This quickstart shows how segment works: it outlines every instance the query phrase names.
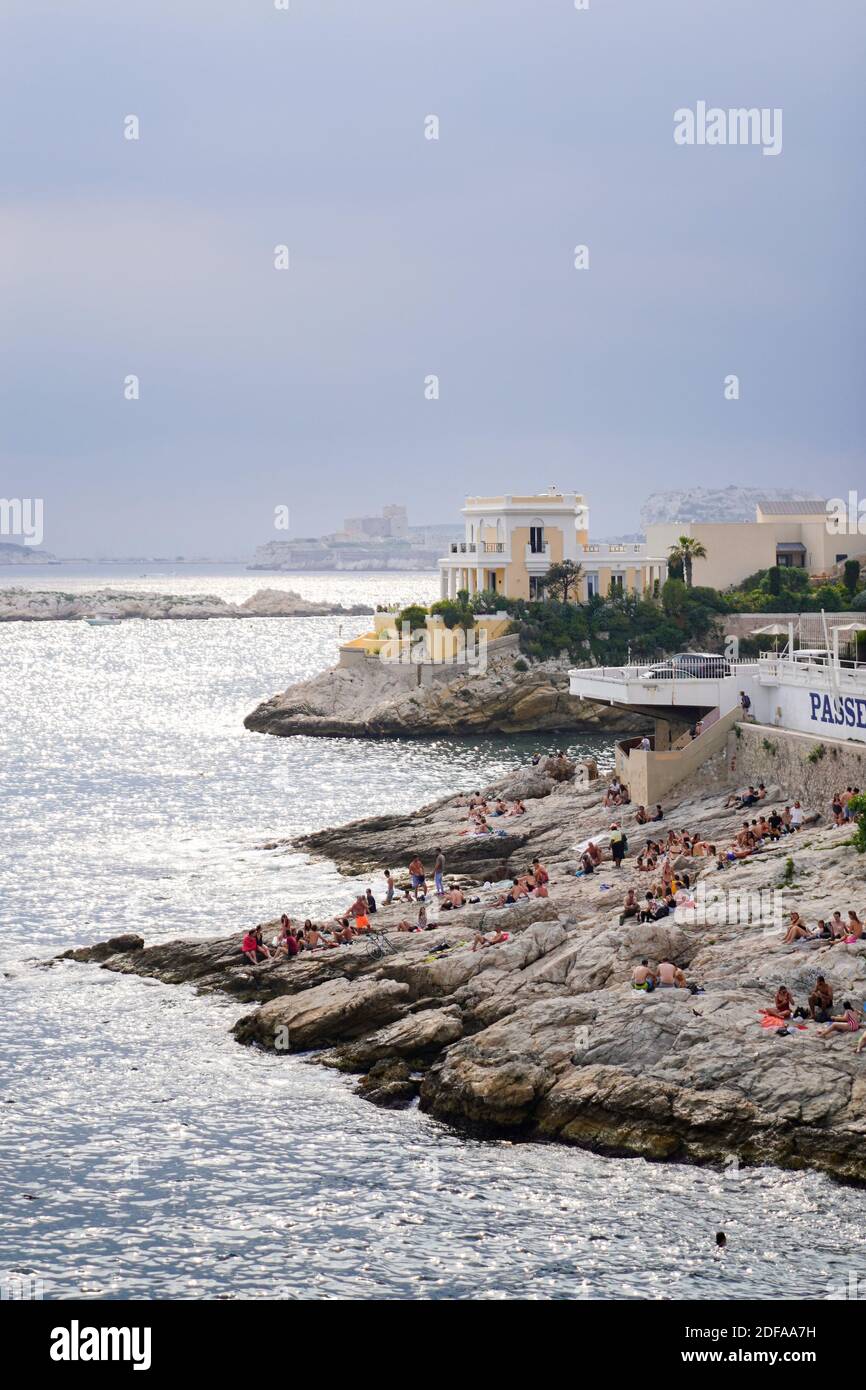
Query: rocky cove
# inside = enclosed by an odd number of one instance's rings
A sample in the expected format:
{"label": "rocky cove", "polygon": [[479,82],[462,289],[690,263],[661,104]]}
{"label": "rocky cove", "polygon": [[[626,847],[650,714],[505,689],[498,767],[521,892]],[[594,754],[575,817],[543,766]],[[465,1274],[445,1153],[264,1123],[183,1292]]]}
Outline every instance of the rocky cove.
{"label": "rocky cove", "polygon": [[[232,1029],[239,1043],[292,1054],[355,1076],[360,1094],[384,1106],[413,1103],[444,1122],[484,1134],[563,1142],[607,1153],[677,1161],[812,1168],[844,1180],[866,1183],[866,1052],[855,1056],[853,1035],[820,1039],[815,1023],[783,1036],[761,1027],[759,1011],[784,983],[803,1004],[820,972],[833,984],[837,1003],[866,998],[866,945],[785,946],[780,922],[740,921],[701,925],[670,917],[644,924],[618,918],[628,886],[643,894],[653,877],[636,868],[636,852],[648,835],[627,807],[622,817],[632,845],[621,873],[606,858],[594,876],[575,878],[576,844],[602,834],[612,819],[597,781],[582,787],[528,767],[487,793],[525,801],[526,815],[506,819],[504,835],[468,836],[464,799],[447,796],[410,815],[380,815],[302,837],[292,847],[334,860],[345,874],[364,873],[375,887],[385,865],[399,872],[416,851],[429,869],[434,849],[443,847],[448,873],[483,901],[446,913],[429,906],[433,929],[410,934],[396,929],[409,904],[382,906],[373,921],[382,939],[251,967],[240,954],[241,923],[216,939],[175,941],[151,946],[132,933],[65,954],[64,958],[206,991],[224,991],[249,1007]],[[776,892],[784,910],[797,908],[808,922],[863,905],[864,867],[846,829],[829,826],[817,806],[818,822],[724,870],[710,857],[680,864],[699,884],[737,894]],[[723,758],[679,790],[678,801],[666,807],[663,828],[690,829],[720,847],[729,844],[744,815],[724,805],[728,788]],[[500,908],[482,883],[525,870],[538,855],[551,873],[550,896]],[[631,989],[631,970],[642,958],[675,960],[703,993],[674,989],[647,994]],[[503,943],[473,951],[474,934],[495,927],[509,934]],[[784,804],[783,788],[771,786],[764,806]]]}

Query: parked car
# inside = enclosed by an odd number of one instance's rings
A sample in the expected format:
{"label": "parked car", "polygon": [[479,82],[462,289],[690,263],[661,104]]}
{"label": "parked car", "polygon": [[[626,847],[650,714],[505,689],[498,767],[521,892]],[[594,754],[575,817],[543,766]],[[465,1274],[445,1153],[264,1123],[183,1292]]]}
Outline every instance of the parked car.
{"label": "parked car", "polygon": [[650,680],[700,678],[713,678],[717,679],[731,675],[730,663],[723,655],[695,652],[684,652],[676,654],[643,674],[642,679]]}

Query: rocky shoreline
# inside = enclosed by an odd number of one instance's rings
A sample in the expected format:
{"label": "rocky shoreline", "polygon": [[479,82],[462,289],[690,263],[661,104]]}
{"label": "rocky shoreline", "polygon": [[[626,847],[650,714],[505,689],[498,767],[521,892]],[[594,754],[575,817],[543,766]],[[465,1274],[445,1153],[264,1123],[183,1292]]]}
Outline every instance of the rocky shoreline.
{"label": "rocky shoreline", "polygon": [[243,724],[252,731],[280,736],[304,735],[358,738],[450,736],[470,736],[484,733],[553,732],[640,732],[644,725],[629,712],[572,697],[569,691],[568,660],[534,662],[527,671],[514,666],[520,655],[516,649],[491,658],[485,672],[457,666],[442,672],[429,685],[407,680],[414,669],[372,660],[360,666],[334,667],[265,701],[246,717]]}
{"label": "rocky shoreline", "polygon": [[[465,836],[465,807],[449,796],[409,816],[380,816],[304,837],[298,847],[334,859],[346,873],[402,866],[416,850],[429,866],[432,849],[443,846],[449,874],[474,883],[524,869],[539,855],[551,874],[550,896],[496,909],[488,892],[481,903],[444,913],[427,933],[398,933],[396,922],[414,908],[396,903],[373,918],[382,944],[356,940],[351,946],[251,968],[239,954],[240,930],[216,940],[169,942],[148,947],[135,935],[65,953],[66,959],[230,995],[252,1006],[233,1027],[237,1041],[304,1057],[357,1076],[359,1093],[378,1104],[399,1105],[418,1099],[422,1109],[445,1122],[487,1134],[570,1143],[606,1153],[676,1161],[811,1168],[852,1182],[866,1183],[866,1052],[854,1055],[855,1034],[821,1040],[815,1024],[781,1037],[760,1025],[760,1012],[784,982],[802,1004],[820,972],[834,985],[837,1003],[866,1000],[866,945],[786,946],[779,923],[688,924],[671,917],[643,925],[618,917],[626,887],[645,893],[650,876],[636,870],[636,852],[647,837],[628,807],[623,818],[632,846],[620,874],[607,859],[593,877],[575,878],[575,844],[601,832],[610,821],[598,782],[582,788],[528,768],[492,791],[525,799],[527,815],[508,821],[505,836]],[[708,889],[779,894],[779,912],[797,907],[809,923],[836,910],[863,909],[864,863],[848,842],[850,830],[820,823],[723,871],[710,858],[687,861]],[[683,789],[661,826],[694,829],[719,846],[727,845],[744,815],[726,808],[722,764]],[[647,994],[631,989],[631,968],[643,958],[675,960],[704,992],[673,989]],[[507,941],[473,952],[475,930],[508,932]],[[781,801],[781,790],[770,787],[766,807]]]}
{"label": "rocky shoreline", "polygon": [[93,616],[102,617],[199,620],[214,618],[240,619],[257,617],[350,616],[371,614],[373,609],[365,605],[345,606],[306,600],[292,590],[266,589],[258,591],[240,604],[234,604],[212,595],[174,595],[157,592],[138,592],[106,588],[83,593],[71,593],[12,588],[0,590],[0,621],[74,621]]}

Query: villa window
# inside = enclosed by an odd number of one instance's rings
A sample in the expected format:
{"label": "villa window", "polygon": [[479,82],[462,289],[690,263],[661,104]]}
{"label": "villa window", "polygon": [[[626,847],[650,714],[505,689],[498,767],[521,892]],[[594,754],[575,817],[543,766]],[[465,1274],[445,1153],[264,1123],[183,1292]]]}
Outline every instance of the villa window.
{"label": "villa window", "polygon": [[536,521],[530,525],[529,531],[530,539],[530,552],[534,554],[543,554],[545,546],[544,533],[544,524],[540,521]]}
{"label": "villa window", "polygon": [[586,575],[587,591],[587,596],[591,597],[599,594],[599,577],[597,573],[591,573]]}
{"label": "villa window", "polygon": [[529,576],[529,599],[535,601],[540,601],[544,599],[545,595],[544,589],[541,577],[533,576]]}

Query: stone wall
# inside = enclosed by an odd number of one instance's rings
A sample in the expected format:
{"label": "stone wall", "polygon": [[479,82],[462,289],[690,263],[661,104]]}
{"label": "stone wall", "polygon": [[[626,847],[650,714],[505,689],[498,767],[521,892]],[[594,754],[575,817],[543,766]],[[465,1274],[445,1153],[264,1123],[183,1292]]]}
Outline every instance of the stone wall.
{"label": "stone wall", "polygon": [[792,799],[799,799],[807,810],[816,810],[827,818],[833,792],[851,785],[866,791],[866,745],[830,738],[785,731],[770,726],[741,721],[727,738],[727,763],[729,780],[739,786],[759,783],[778,783]]}

